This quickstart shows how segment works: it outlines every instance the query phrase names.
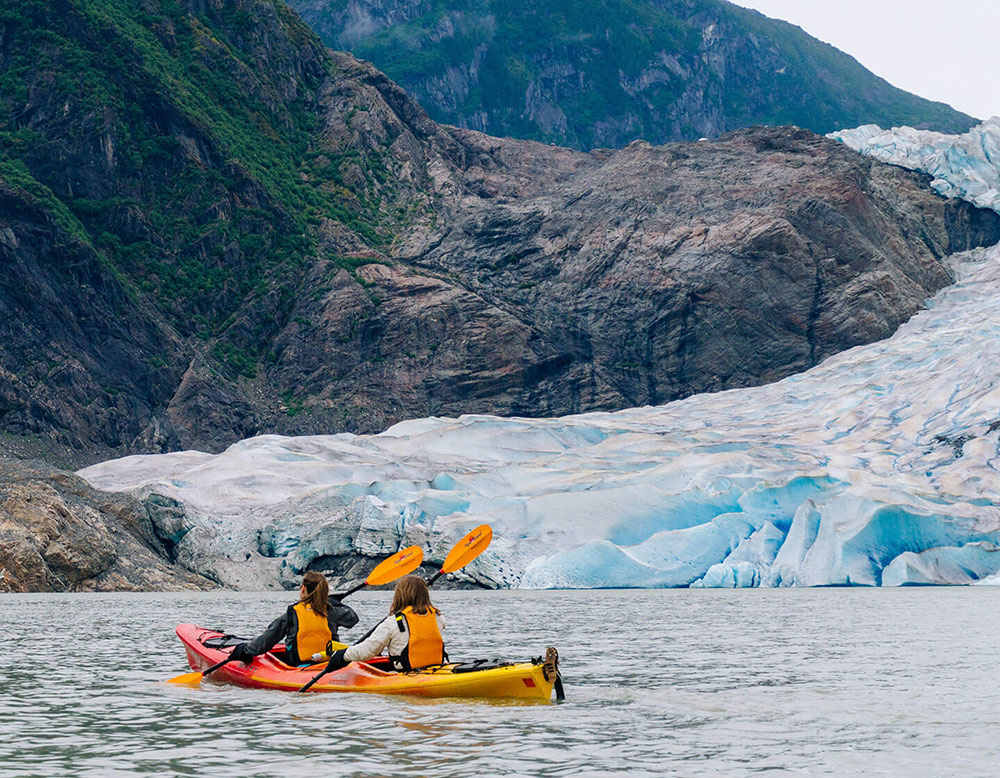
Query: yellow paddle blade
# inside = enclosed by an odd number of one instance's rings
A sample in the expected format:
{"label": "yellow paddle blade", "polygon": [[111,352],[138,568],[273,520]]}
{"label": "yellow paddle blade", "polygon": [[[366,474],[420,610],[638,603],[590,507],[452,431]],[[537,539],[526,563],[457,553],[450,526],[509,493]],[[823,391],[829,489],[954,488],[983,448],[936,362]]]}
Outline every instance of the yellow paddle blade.
{"label": "yellow paddle blade", "polygon": [[423,562],[423,551],[419,546],[413,545],[398,552],[385,560],[375,567],[366,579],[365,584],[376,586],[389,583],[415,570]]}
{"label": "yellow paddle blade", "polygon": [[200,684],[203,678],[203,674],[200,672],[192,672],[176,676],[166,681],[166,683],[173,684],[195,686]]}
{"label": "yellow paddle blade", "polygon": [[441,568],[441,573],[447,574],[455,571],[463,567],[480,555],[491,543],[493,532],[489,525],[484,524],[474,529],[455,545],[446,558]]}

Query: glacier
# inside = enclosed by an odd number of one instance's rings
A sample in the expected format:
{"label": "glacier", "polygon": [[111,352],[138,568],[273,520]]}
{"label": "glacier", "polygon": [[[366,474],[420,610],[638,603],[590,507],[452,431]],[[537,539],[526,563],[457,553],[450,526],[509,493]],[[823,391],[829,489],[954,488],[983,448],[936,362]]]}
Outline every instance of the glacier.
{"label": "glacier", "polygon": [[[1000,583],[1000,289],[1000,246],[951,257],[955,281],[887,340],[846,351],[801,374],[767,386],[696,396],[662,406],[546,419],[504,418],[482,415],[404,421],[377,435],[262,436],[239,442],[218,455],[194,452],[128,457],[88,467],[79,473],[99,489],[171,496],[186,507],[182,525],[169,528],[178,561],[227,585],[244,588],[291,586],[300,573],[349,557],[376,558],[416,542],[431,562],[440,562],[454,542],[475,525],[488,521],[496,534],[489,550],[457,575],[466,581],[495,588],[870,586]],[[872,127],[833,134],[846,144],[886,161],[931,173],[939,193],[999,207],[1000,120],[994,119],[962,136]]]}
{"label": "glacier", "polygon": [[350,554],[378,557],[410,543],[422,544],[431,560],[441,561],[451,544],[479,522],[490,522],[496,534],[492,547],[463,572],[469,580],[491,587],[613,587],[887,585],[972,582],[1000,573],[1000,511],[993,500],[1000,491],[1000,252],[993,248],[956,257],[956,282],[887,340],[845,352],[804,373],[771,385],[698,396],[663,406],[549,419],[502,418],[478,415],[405,421],[378,435],[262,436],[243,441],[216,455],[194,452],[128,457],[87,468],[80,473],[98,488],[169,495],[186,505],[190,525],[177,544],[178,560],[229,585],[249,587],[286,582],[324,558]]}

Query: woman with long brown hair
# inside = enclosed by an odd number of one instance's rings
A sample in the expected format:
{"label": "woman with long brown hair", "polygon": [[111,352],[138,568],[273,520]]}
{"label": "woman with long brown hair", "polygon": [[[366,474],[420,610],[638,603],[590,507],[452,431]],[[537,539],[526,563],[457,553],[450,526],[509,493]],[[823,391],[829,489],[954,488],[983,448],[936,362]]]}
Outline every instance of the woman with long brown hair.
{"label": "woman with long brown hair", "polygon": [[283,640],[285,644],[285,654],[278,657],[293,666],[309,661],[317,654],[330,654],[330,643],[338,639],[338,627],[351,628],[358,622],[358,617],[354,610],[337,599],[329,597],[329,584],[321,572],[307,571],[303,577],[299,602],[289,606],[283,615],[271,623],[263,634],[252,640],[234,647],[232,657],[238,661],[249,662],[253,657],[271,650],[275,645]]}
{"label": "woman with long brown hair", "polygon": [[366,661],[380,654],[387,649],[394,668],[402,672],[445,663],[446,657],[442,635],[444,624],[441,614],[430,602],[428,586],[422,578],[410,575],[401,579],[396,586],[389,616],[378,624],[366,637],[356,644],[334,652],[328,664],[328,670],[338,669],[354,661]]}

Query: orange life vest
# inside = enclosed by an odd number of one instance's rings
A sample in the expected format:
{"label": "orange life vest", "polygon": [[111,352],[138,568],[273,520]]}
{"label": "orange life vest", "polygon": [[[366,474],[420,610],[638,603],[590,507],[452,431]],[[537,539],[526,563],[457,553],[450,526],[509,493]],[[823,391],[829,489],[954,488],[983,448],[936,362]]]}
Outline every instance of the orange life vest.
{"label": "orange life vest", "polygon": [[301,602],[293,606],[297,619],[297,631],[295,637],[295,647],[300,661],[307,661],[313,654],[326,652],[333,638],[326,613],[321,615],[314,612],[310,605]]}
{"label": "orange life vest", "polygon": [[408,644],[401,657],[393,657],[394,664],[399,663],[404,670],[411,670],[444,663],[445,659],[443,639],[436,619],[437,610],[429,606],[425,614],[416,614],[410,606],[395,615],[400,631],[404,631],[404,622],[409,632]]}

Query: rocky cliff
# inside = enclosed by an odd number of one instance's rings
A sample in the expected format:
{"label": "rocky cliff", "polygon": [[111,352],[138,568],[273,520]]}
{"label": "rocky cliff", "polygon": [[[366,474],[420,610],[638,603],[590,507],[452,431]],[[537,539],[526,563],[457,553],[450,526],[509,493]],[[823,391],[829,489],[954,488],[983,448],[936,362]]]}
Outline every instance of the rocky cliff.
{"label": "rocky cliff", "polygon": [[870,123],[892,126],[904,124],[952,132],[963,132],[974,123],[971,117],[892,87],[848,56],[794,26],[719,0],[300,0],[290,2],[332,48],[350,51],[383,69],[421,103],[435,120],[497,135],[531,139],[579,148],[621,147],[638,137],[654,143],[711,137],[751,125],[797,125],[822,133]]}
{"label": "rocky cliff", "polygon": [[172,563],[173,537],[184,516],[184,509],[172,499],[154,495],[141,502],[126,495],[101,492],[77,476],[38,462],[0,459],[0,592],[43,591],[93,591],[210,589],[214,583]]}
{"label": "rocky cliff", "polygon": [[1000,240],[1000,218],[932,194],[924,176],[880,164],[803,130],[743,130],[711,142],[584,153],[438,126],[387,76],[348,55],[329,52],[285,5],[264,0],[129,3],[124,0],[31,1],[0,15],[0,367],[0,447],[77,452],[75,463],[127,452],[220,448],[261,432],[374,431],[402,418],[469,412],[539,415],[657,403],[698,392],[765,382],[808,367],[832,352],[887,335],[951,278],[942,256]]}

